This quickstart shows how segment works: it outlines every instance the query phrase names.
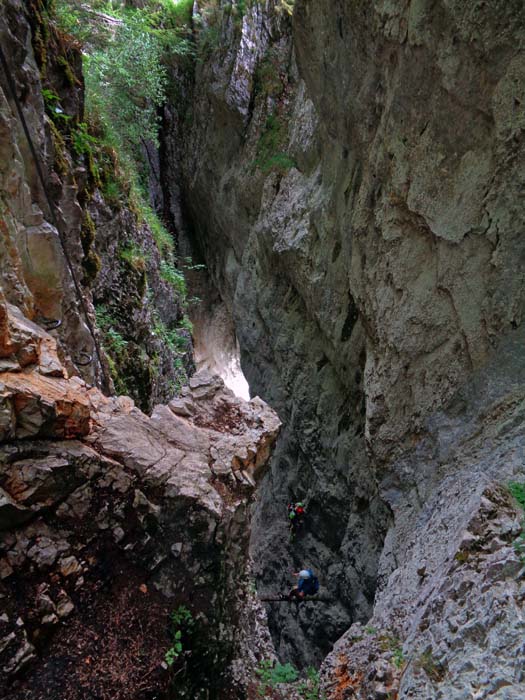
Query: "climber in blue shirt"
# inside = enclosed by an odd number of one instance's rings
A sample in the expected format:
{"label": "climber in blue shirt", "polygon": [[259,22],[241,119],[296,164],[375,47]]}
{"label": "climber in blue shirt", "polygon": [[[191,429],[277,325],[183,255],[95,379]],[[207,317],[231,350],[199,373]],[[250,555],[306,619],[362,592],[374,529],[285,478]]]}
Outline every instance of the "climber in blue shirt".
{"label": "climber in blue shirt", "polygon": [[293,588],[287,596],[288,600],[299,599],[303,599],[307,596],[313,596],[319,591],[319,581],[311,569],[304,569],[294,574],[298,579],[298,585]]}

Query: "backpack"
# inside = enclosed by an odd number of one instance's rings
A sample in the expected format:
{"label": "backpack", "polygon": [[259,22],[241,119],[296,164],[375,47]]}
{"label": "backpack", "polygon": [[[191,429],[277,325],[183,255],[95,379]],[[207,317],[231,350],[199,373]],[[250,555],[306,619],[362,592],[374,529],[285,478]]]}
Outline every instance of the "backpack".
{"label": "backpack", "polygon": [[311,576],[307,579],[306,590],[305,591],[306,595],[315,595],[319,590],[320,585],[318,578],[314,575],[312,570],[308,569]]}

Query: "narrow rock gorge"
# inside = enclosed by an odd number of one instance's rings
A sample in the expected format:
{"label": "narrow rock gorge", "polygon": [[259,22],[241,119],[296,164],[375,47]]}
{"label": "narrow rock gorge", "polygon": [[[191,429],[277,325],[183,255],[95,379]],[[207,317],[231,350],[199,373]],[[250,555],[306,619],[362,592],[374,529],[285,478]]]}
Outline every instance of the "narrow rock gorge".
{"label": "narrow rock gorge", "polygon": [[[0,640],[1,692],[5,698],[142,698],[354,700],[524,698],[525,503],[524,206],[525,9],[521,0],[294,0],[187,0],[67,3],[42,0],[5,0],[0,9],[0,152]],[[133,79],[134,57],[125,53],[126,36],[153,80],[156,65],[146,63],[153,41],[159,42],[159,93],[144,96]],[[279,599],[302,568],[312,568],[322,584],[319,599],[294,603]],[[120,50],[128,94],[111,113],[105,104],[107,85],[122,78],[117,69],[104,73],[112,45]],[[129,107],[139,120],[151,108],[154,130],[118,138],[119,119]],[[292,538],[286,504],[301,500],[306,506],[305,526]]]}

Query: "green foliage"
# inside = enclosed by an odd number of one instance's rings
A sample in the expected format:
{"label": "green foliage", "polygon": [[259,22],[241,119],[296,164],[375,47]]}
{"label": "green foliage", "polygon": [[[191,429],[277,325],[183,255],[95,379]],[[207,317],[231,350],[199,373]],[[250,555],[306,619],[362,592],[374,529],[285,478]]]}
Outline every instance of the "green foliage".
{"label": "green foliage", "polygon": [[82,85],[78,79],[75,75],[71,66],[64,56],[58,56],[56,59],[57,62],[62,68],[67,81],[70,86],[73,87],[77,85]]}
{"label": "green foliage", "polygon": [[82,42],[89,40],[93,34],[93,28],[89,22],[89,15],[86,9],[79,3],[71,2],[67,0],[58,0],[54,4],[54,11],[55,19],[62,31],[73,36]]}
{"label": "green foliage", "polygon": [[265,697],[268,688],[274,688],[277,684],[284,683],[291,683],[298,679],[298,672],[296,668],[289,663],[283,665],[279,663],[274,664],[271,659],[265,659],[260,662],[256,672],[262,681],[257,691],[260,697]]}
{"label": "green foliage", "polygon": [[461,564],[468,562],[469,558],[470,558],[470,554],[468,551],[464,550],[460,550],[454,554],[454,559]]}
{"label": "green foliage", "polygon": [[147,205],[143,204],[141,210],[142,217],[145,220],[152,232],[153,237],[162,256],[163,255],[167,255],[173,251],[174,245],[172,237],[153,210]]}
{"label": "green foliage", "polygon": [[104,304],[96,304],[95,311],[97,324],[101,330],[103,335],[103,344],[108,360],[111,376],[118,394],[128,395],[131,393],[124,377],[118,369],[126,364],[125,363],[128,358],[128,343],[118,330],[118,321]]}
{"label": "green foliage", "polygon": [[119,354],[126,349],[128,343],[116,329],[118,323],[117,319],[113,317],[105,305],[97,305],[95,309],[97,323],[104,333],[106,341],[110,348],[114,353]]}
{"label": "green foliage", "polygon": [[171,623],[176,627],[179,627],[183,625],[188,626],[193,626],[194,623],[192,615],[189,609],[185,605],[181,605],[175,610],[171,612],[170,619]]}
{"label": "green foliage", "polygon": [[73,149],[78,156],[92,154],[93,150],[93,147],[97,145],[98,141],[96,138],[88,133],[88,125],[84,122],[82,122],[77,124],[76,128],[71,133],[71,142]]}
{"label": "green foliage", "polygon": [[185,257],[184,260],[184,268],[187,270],[196,271],[206,269],[206,265],[202,264],[194,264],[191,257]]}
{"label": "green foliage", "polygon": [[[525,482],[512,482],[509,482],[508,487],[511,494],[520,507],[525,511]],[[522,521],[522,531],[512,543],[517,555],[522,563],[525,564],[525,521]]]}
{"label": "green foliage", "polygon": [[186,282],[182,273],[175,267],[173,263],[167,262],[166,260],[162,260],[160,264],[160,277],[164,280],[181,296],[186,296]]}
{"label": "green foliage", "polygon": [[398,669],[402,667],[405,661],[401,645],[399,644],[391,649],[393,662]]}
{"label": "green foliage", "polygon": [[147,30],[142,21],[128,21],[117,28],[114,39],[105,49],[96,51],[85,59],[87,100],[88,110],[97,112],[106,133],[111,133],[113,140],[125,150],[138,158],[140,145],[148,141],[158,144],[158,109],[164,101],[165,94],[166,72],[160,61],[161,51],[159,43]]}
{"label": "green foliage", "polygon": [[129,266],[138,271],[143,272],[146,266],[146,257],[143,250],[134,242],[130,242],[124,248],[119,251],[119,258],[128,264]]}
{"label": "green foliage", "polygon": [[42,88],[42,94],[43,98],[46,109],[53,109],[60,101],[60,97],[53,91],[46,88]]}
{"label": "green foliage", "polygon": [[193,332],[193,325],[190,319],[186,316],[185,315],[179,325],[180,328],[187,331],[188,333],[192,334]]}
{"label": "green foliage", "polygon": [[[143,147],[148,142],[157,143],[159,117],[158,109],[165,102],[166,62],[170,56],[191,54],[187,29],[191,16],[191,3],[186,0],[148,0],[144,8],[129,8],[118,2],[101,2],[97,0],[76,1],[56,0],[56,20],[64,31],[72,34],[85,44],[83,55],[86,90],[86,105],[89,122],[97,124],[104,143],[118,150],[121,155],[133,161],[135,171],[143,168]],[[100,22],[101,12],[111,19]]]}
{"label": "green foliage", "polygon": [[[153,329],[154,334],[173,352],[177,354],[185,354],[188,349],[190,339],[189,332],[185,326],[185,319],[191,326],[191,322],[184,317],[183,321],[175,328],[168,328],[164,322],[157,316],[155,322]],[[183,365],[176,360],[175,365],[177,369],[183,369]]]}
{"label": "green foliage", "polygon": [[194,620],[192,614],[183,604],[171,613],[170,618],[170,633],[172,644],[165,654],[165,661],[167,665],[171,667],[183,650],[183,640],[190,637],[194,626]]}
{"label": "green foliage", "polygon": [[102,193],[107,203],[111,205],[117,205],[119,202],[122,195],[122,191],[121,187],[119,183],[115,178],[111,177],[107,177],[102,185]]}
{"label": "green foliage", "polygon": [[85,210],[81,226],[80,235],[80,239],[84,255],[82,261],[82,265],[84,269],[84,276],[83,283],[88,284],[94,280],[98,274],[101,268],[101,263],[100,258],[94,249],[96,231],[94,223],[88,211]]}
{"label": "green foliage", "polygon": [[314,667],[309,667],[306,672],[307,679],[300,682],[298,689],[298,693],[303,700],[326,700],[325,694],[320,691],[320,678],[319,673]]}
{"label": "green foliage", "polygon": [[292,167],[296,167],[295,161],[282,150],[286,142],[287,136],[287,122],[275,112],[267,117],[264,129],[259,139],[254,166],[260,170],[265,175],[272,171],[276,171],[283,174]]}
{"label": "green foliage", "polygon": [[62,176],[66,175],[69,169],[69,165],[66,156],[66,147],[64,139],[52,120],[49,124],[53,146],[54,155],[53,162],[53,168],[58,174]]}
{"label": "green foliage", "polygon": [[380,638],[380,646],[383,651],[390,651],[392,655],[392,661],[397,668],[401,668],[405,662],[405,659],[403,654],[401,641],[397,637],[386,634]]}
{"label": "green foliage", "polygon": [[60,104],[60,97],[53,91],[43,87],[42,94],[47,114],[51,117],[52,121],[56,124],[66,125],[71,120],[71,116],[65,113]]}
{"label": "green foliage", "polygon": [[175,2],[172,0],[165,0],[162,4],[164,9],[167,13],[169,18],[174,25],[180,27],[191,24],[193,8],[193,0],[179,0]]}
{"label": "green foliage", "polygon": [[283,93],[284,86],[280,76],[280,67],[279,56],[275,49],[270,48],[257,66],[254,77],[254,87],[257,93],[262,93],[265,95],[277,98]]}
{"label": "green foliage", "polygon": [[514,498],[518,503],[523,510],[525,510],[525,482],[509,482],[508,486],[509,490]]}
{"label": "green foliage", "polygon": [[127,347],[128,343],[122,336],[119,332],[110,327],[106,332],[106,338],[108,339],[110,347],[115,353],[119,354],[124,351]]}

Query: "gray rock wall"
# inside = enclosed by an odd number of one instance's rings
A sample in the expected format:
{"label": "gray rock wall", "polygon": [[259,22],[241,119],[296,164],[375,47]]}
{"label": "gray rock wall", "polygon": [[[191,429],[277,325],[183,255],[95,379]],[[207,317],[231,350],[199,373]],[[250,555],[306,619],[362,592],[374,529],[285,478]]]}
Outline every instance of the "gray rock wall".
{"label": "gray rock wall", "polygon": [[[235,317],[244,370],[252,389],[276,407],[285,425],[271,470],[260,493],[252,542],[262,593],[284,587],[294,567],[305,563],[319,570],[322,582],[336,602],[324,610],[305,608],[295,614],[280,607],[271,610],[270,621],[283,658],[306,663],[318,660],[352,618],[365,621],[372,611],[381,550],[387,537],[379,571],[383,587],[377,605],[393,605],[383,582],[406,559],[419,569],[421,553],[408,553],[405,545],[420,536],[414,520],[445,479],[436,462],[422,462],[417,447],[437,434],[433,416],[452,401],[457,415],[456,433],[468,432],[467,404],[453,402],[459,386],[468,386],[473,375],[488,378],[487,364],[497,355],[497,342],[522,324],[523,187],[524,11],[520,2],[333,2],[298,0],[291,20],[280,2],[255,3],[239,21],[226,12],[214,20],[218,40],[196,68],[195,89],[183,137],[183,195],[200,245],[222,295]],[[292,494],[308,501],[307,531],[293,546],[289,544],[285,516],[286,499]],[[474,513],[478,505],[460,498],[438,505],[445,520]],[[392,480],[401,491],[416,490],[407,507],[415,509],[413,518],[405,519],[390,494]],[[459,468],[476,481],[478,469],[468,458]],[[429,535],[430,548],[442,551],[443,531]],[[498,429],[500,417],[494,412],[484,421]],[[436,554],[436,570],[446,564]]]}

